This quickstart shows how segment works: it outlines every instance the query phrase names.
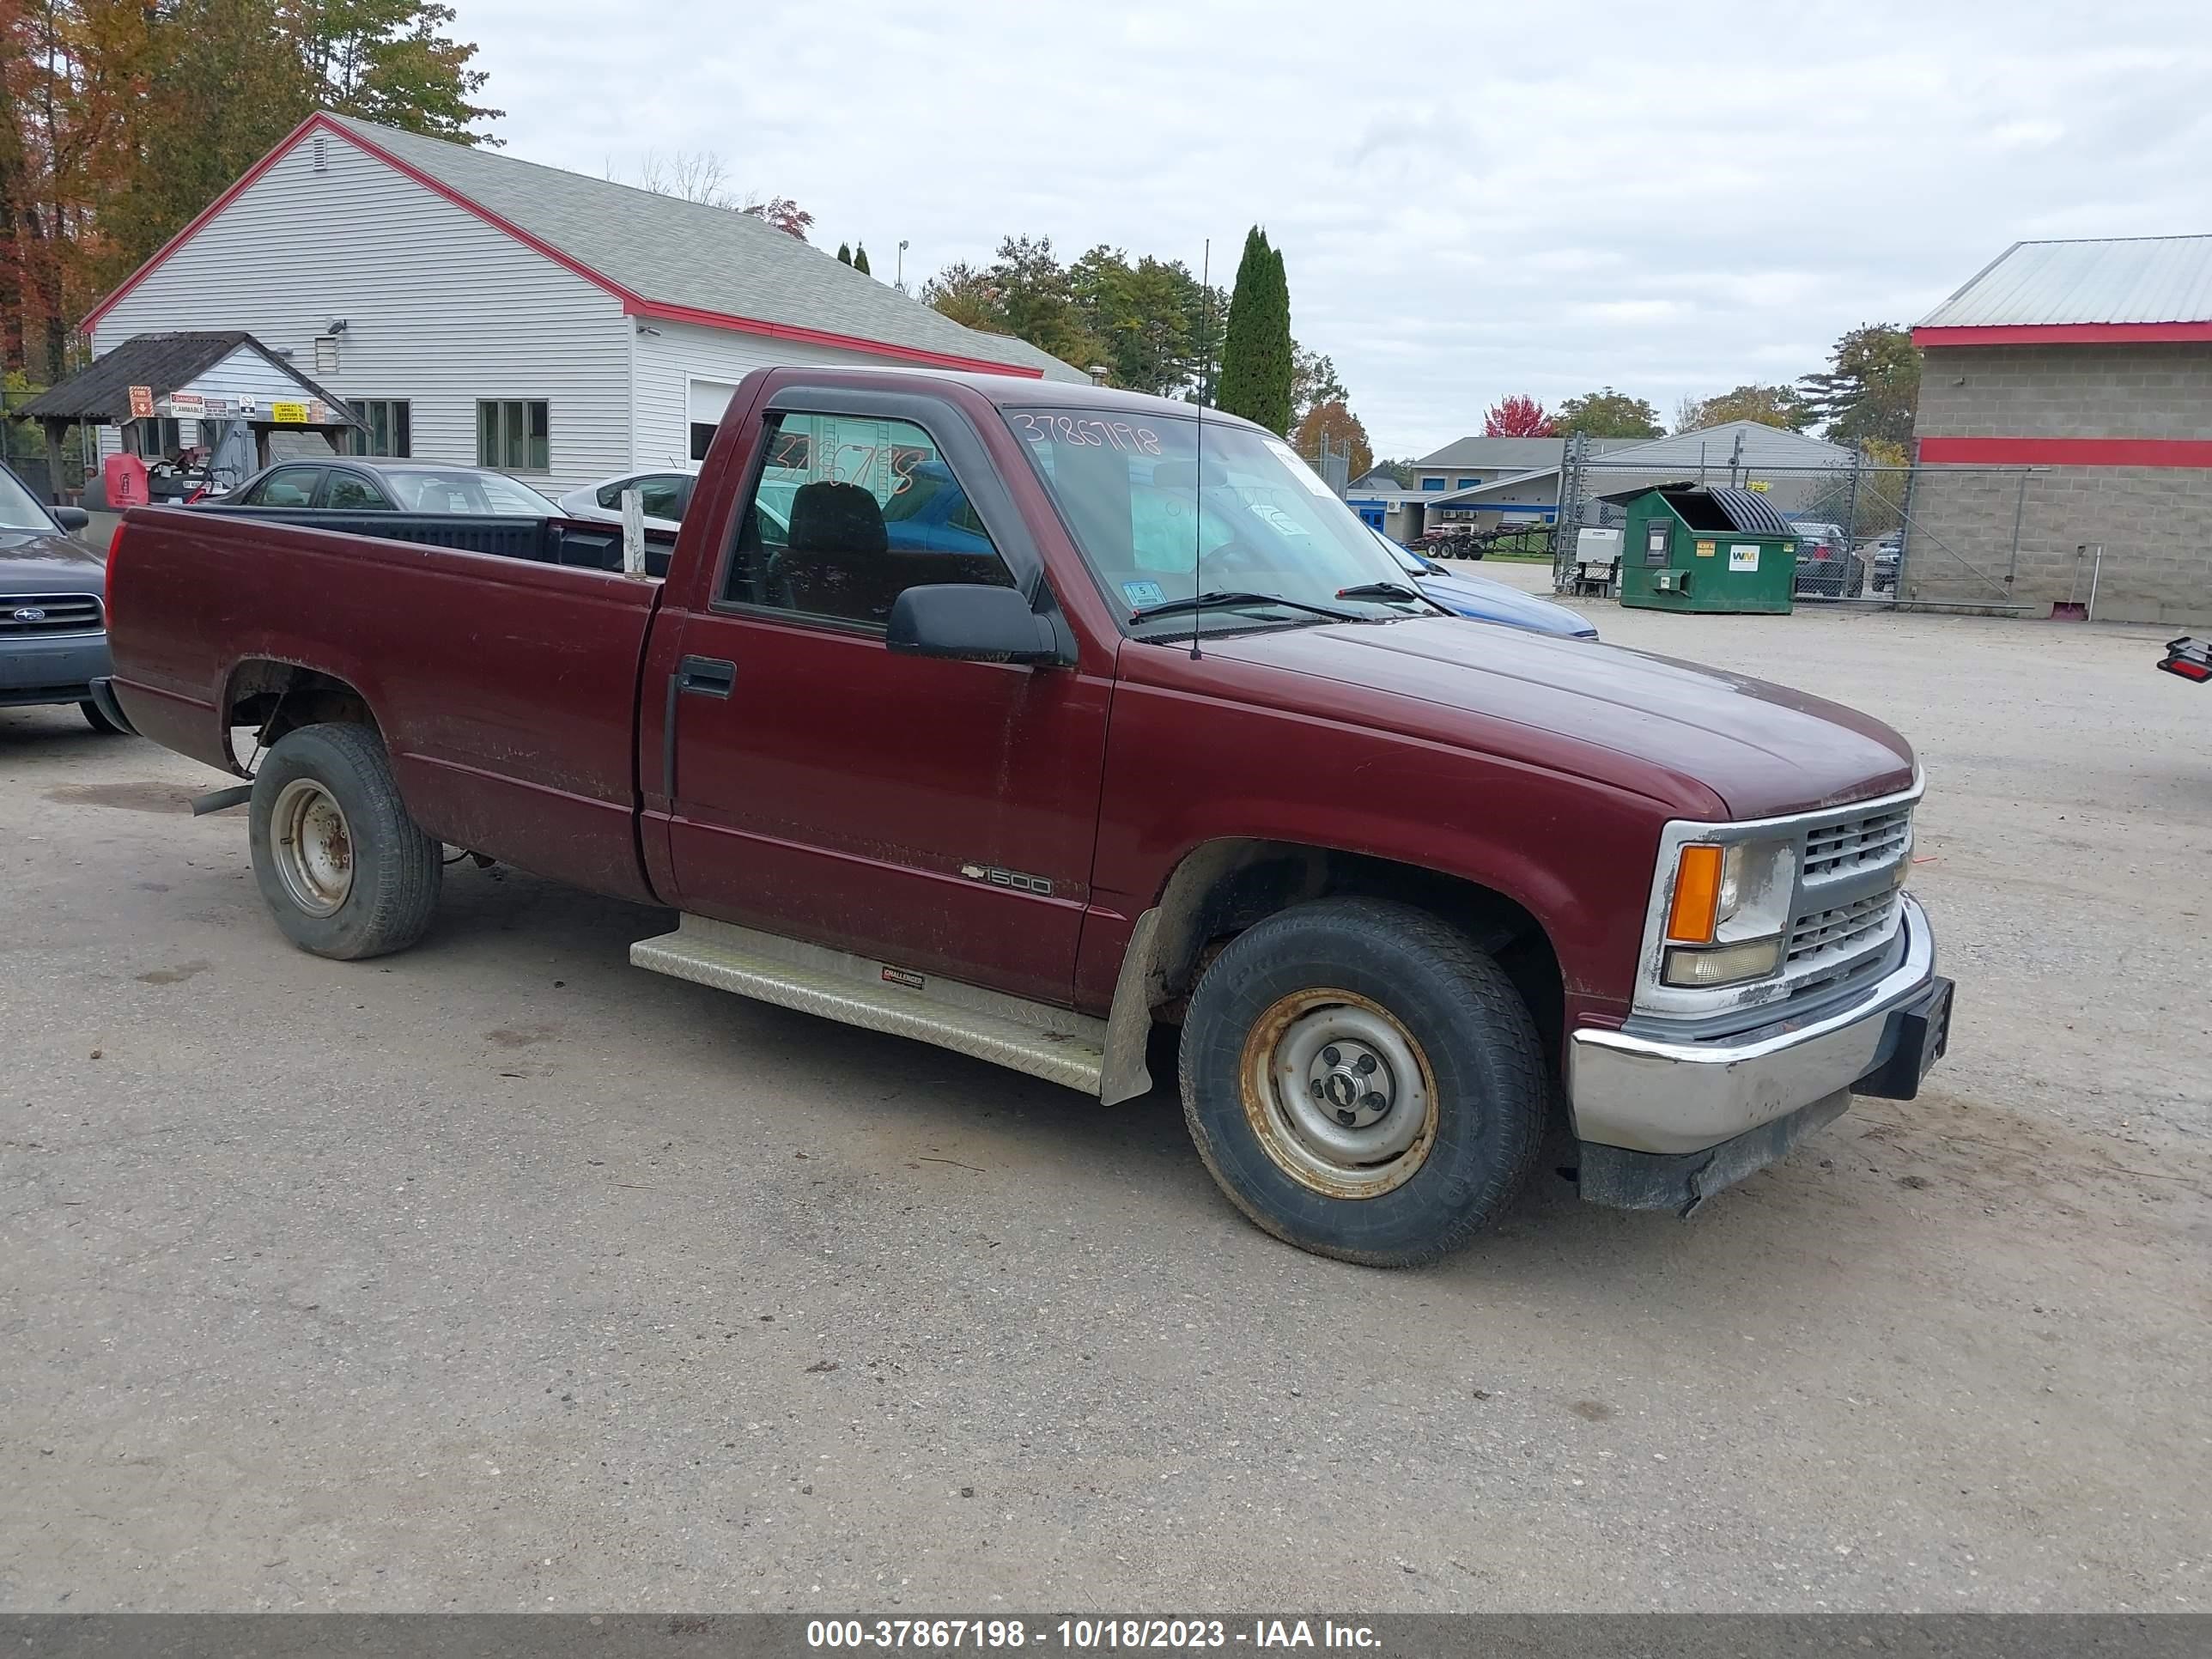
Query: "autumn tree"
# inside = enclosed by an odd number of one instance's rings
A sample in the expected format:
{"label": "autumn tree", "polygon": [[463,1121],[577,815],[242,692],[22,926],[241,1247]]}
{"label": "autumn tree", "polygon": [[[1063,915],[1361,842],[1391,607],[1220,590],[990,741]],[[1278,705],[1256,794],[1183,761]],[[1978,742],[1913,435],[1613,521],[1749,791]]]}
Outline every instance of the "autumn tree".
{"label": "autumn tree", "polygon": [[1508,394],[1485,411],[1484,435],[1489,437],[1548,437],[1555,434],[1550,417],[1540,404],[1524,393]]}
{"label": "autumn tree", "polygon": [[815,216],[803,209],[792,198],[779,196],[764,198],[749,195],[739,205],[738,210],[747,216],[760,218],[775,228],[802,242],[808,241],[808,232],[815,222]]}
{"label": "autumn tree", "polygon": [[1647,401],[1622,393],[1607,386],[1599,391],[1565,399],[1553,416],[1553,431],[1561,436],[1580,434],[1595,437],[1645,439],[1663,435],[1656,410]]}
{"label": "autumn tree", "polygon": [[1921,356],[1907,330],[1893,325],[1865,325],[1844,333],[1832,350],[1829,369],[1800,378],[1803,402],[1811,419],[1821,424],[1825,438],[1851,445],[1874,439],[1902,445],[1911,439],[1921,374]]}
{"label": "autumn tree", "polygon": [[1748,421],[1790,430],[1802,431],[1812,424],[1815,416],[1797,391],[1790,386],[1744,385],[1706,399],[1685,398],[1678,410],[1675,430],[1680,432],[1707,428],[1734,421]]}
{"label": "autumn tree", "polygon": [[486,81],[472,45],[452,37],[453,9],[425,0],[4,0],[6,28],[0,31],[0,322],[8,366],[43,384],[62,374],[73,323],[100,293],[136,267],[308,115],[320,108],[465,143],[490,142],[473,127],[500,112],[476,101]]}
{"label": "autumn tree", "polygon": [[1328,447],[1340,453],[1349,444],[1350,456],[1347,479],[1357,480],[1375,466],[1375,458],[1364,425],[1340,399],[1333,398],[1313,404],[1297,426],[1293,438],[1293,448],[1310,463],[1319,466],[1325,439]]}
{"label": "autumn tree", "polygon": [[1329,356],[1310,351],[1293,341],[1292,410],[1295,418],[1301,422],[1316,406],[1329,402],[1346,403],[1350,395]]}

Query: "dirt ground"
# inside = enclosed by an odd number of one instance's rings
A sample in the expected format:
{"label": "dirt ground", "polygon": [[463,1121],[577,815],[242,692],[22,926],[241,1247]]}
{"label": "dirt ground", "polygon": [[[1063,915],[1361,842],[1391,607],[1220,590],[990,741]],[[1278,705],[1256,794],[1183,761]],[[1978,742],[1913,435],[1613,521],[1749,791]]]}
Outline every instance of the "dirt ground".
{"label": "dirt ground", "polygon": [[1547,1175],[1494,1234],[1437,1270],[1387,1275],[1303,1256],[1255,1233],[1211,1188],[1167,1092],[1115,1109],[971,1061],[631,970],[623,949],[664,919],[502,872],[457,868],[433,938],[402,957],[349,967],[290,951],[262,913],[236,815],[192,820],[184,805],[215,777],[139,741],[94,738],[70,710],[0,714],[0,1609],[698,1609],[2212,1608],[2212,1011],[2200,961],[2212,890],[2212,694],[2150,672],[2157,636],[2139,629],[1882,614],[1687,619],[1593,607],[1608,639],[1780,679],[1866,707],[1914,738],[1929,774],[1915,878],[1960,992],[1952,1054],[1917,1103],[1869,1103],[1691,1221],[1589,1210]]}

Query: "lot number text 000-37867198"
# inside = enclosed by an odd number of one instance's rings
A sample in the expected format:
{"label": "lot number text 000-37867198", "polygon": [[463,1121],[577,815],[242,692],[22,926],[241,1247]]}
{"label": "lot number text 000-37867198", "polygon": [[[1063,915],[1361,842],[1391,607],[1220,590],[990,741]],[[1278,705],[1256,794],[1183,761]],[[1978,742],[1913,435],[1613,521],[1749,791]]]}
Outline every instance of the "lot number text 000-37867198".
{"label": "lot number text 000-37867198", "polygon": [[1316,1648],[1371,1650],[1378,1644],[1375,1632],[1367,1626],[1302,1620],[1253,1620],[1246,1629],[1218,1619],[1157,1619],[1129,1617],[1030,1621],[1020,1619],[982,1619],[816,1620],[807,1623],[807,1645],[815,1649],[906,1649],[924,1650],[1054,1648],[1073,1651],[1243,1648],[1261,1651]]}

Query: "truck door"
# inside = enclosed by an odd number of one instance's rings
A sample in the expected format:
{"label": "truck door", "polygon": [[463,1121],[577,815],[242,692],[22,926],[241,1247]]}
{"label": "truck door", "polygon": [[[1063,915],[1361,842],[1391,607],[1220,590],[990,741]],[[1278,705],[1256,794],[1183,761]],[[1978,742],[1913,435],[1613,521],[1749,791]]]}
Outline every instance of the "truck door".
{"label": "truck door", "polygon": [[884,640],[891,601],[909,585],[967,582],[1020,586],[1034,596],[1045,574],[1026,528],[964,414],[937,398],[865,391],[792,388],[775,394],[714,568],[688,599],[665,702],[674,726],[662,745],[674,763],[666,842],[680,904],[687,910],[1042,1000],[1069,1003],[1096,832],[1110,682],[1077,669],[929,659],[891,653]]}

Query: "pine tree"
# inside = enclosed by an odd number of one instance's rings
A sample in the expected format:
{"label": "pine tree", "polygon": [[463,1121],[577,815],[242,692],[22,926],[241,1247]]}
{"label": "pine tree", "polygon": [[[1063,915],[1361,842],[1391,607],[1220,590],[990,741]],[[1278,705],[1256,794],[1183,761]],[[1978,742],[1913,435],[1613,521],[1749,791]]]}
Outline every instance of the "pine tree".
{"label": "pine tree", "polygon": [[836,257],[839,262],[849,265],[854,264],[854,258],[850,246],[842,241],[836,251]]}
{"label": "pine tree", "polygon": [[1291,392],[1296,367],[1290,333],[1287,287],[1280,255],[1270,247],[1263,230],[1255,226],[1249,230],[1237,271],[1229,309],[1218,398],[1218,407],[1286,435],[1291,424]]}
{"label": "pine tree", "polygon": [[854,270],[865,275],[871,274],[871,269],[865,250],[864,243],[855,246],[852,262]]}

